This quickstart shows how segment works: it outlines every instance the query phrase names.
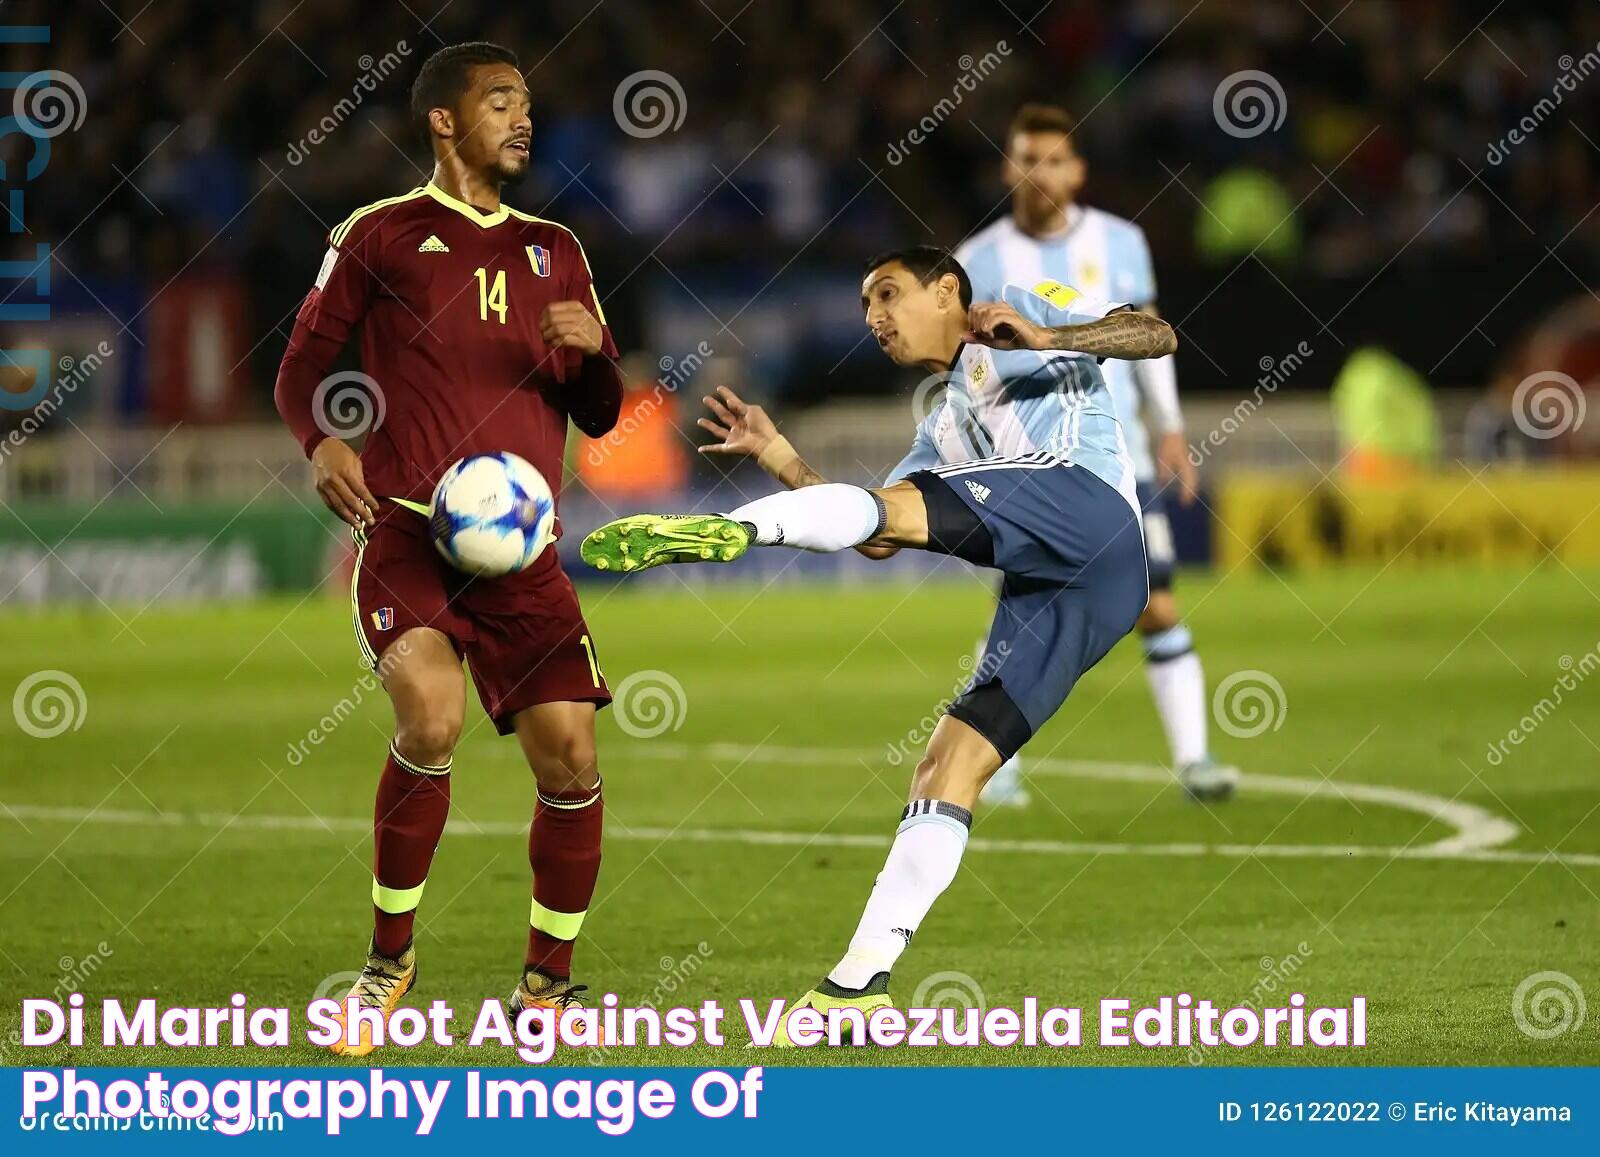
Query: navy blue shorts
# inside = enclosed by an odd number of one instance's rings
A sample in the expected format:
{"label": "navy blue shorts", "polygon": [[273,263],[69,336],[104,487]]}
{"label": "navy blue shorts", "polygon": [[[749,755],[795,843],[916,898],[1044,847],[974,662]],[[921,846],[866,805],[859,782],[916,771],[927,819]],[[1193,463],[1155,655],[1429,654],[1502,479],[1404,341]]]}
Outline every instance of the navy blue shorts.
{"label": "navy blue shorts", "polygon": [[1004,759],[1012,756],[1059,709],[1080,676],[1101,659],[1133,627],[1148,600],[1145,548],[1138,516],[1124,496],[1088,470],[1038,455],[1025,458],[993,459],[913,473],[908,479],[922,491],[928,514],[930,549],[1002,571],[1003,579],[997,610],[979,665],[967,689],[947,710],[988,739]]}
{"label": "navy blue shorts", "polygon": [[1143,515],[1143,531],[1148,568],[1149,586],[1152,591],[1167,591],[1172,588],[1175,563],[1175,552],[1168,511],[1169,507],[1168,490],[1159,487],[1152,481],[1141,480],[1136,483],[1137,495]]}

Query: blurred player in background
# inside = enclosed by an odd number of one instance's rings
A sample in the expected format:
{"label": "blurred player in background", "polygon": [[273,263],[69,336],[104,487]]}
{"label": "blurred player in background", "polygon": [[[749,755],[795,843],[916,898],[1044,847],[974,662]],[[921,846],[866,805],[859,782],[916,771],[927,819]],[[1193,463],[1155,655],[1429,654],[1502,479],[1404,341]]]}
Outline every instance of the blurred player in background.
{"label": "blurred player in background", "polygon": [[[933,904],[953,880],[965,850],[974,809],[984,785],[1062,705],[1078,679],[1132,628],[1149,597],[1134,475],[1098,358],[1146,358],[1171,352],[1176,339],[1166,322],[1129,308],[1098,302],[1057,281],[1002,288],[998,301],[973,304],[970,280],[948,251],[922,246],[879,255],[866,265],[861,301],[869,329],[891,361],[949,375],[945,397],[918,427],[910,450],[879,489],[829,483],[805,462],[759,406],[750,406],[725,386],[705,401],[714,416],[699,423],[717,438],[704,452],[752,457],[789,492],[767,496],[722,515],[638,515],[611,522],[584,538],[582,556],[598,569],[626,573],[672,562],[730,562],[756,546],[832,551],[854,548],[879,559],[908,547],[952,556],[1002,572],[1001,594],[981,665],[960,697],[947,706],[917,767],[894,842],[844,956],[818,985],[790,1007],[875,1009],[889,1005],[890,972]],[[786,1020],[777,1043],[789,1044]]]}
{"label": "blurred player in background", "polygon": [[[1012,211],[974,235],[957,249],[957,258],[970,275],[977,300],[996,298],[1008,282],[1028,287],[1053,279],[1097,298],[1129,302],[1153,314],[1157,287],[1143,230],[1131,222],[1075,201],[1085,179],[1085,164],[1072,144],[1073,119],[1059,107],[1029,104],[1018,110],[1009,129],[1004,175],[1012,191]],[[1138,624],[1150,688],[1169,743],[1174,766],[1186,791],[1196,800],[1222,800],[1232,795],[1240,773],[1214,760],[1208,748],[1207,696],[1203,669],[1172,592],[1174,551],[1167,511],[1168,491],[1176,483],[1179,501],[1186,506],[1196,501],[1196,475],[1184,434],[1172,355],[1141,361],[1108,359],[1101,368],[1113,394],[1136,476],[1149,564],[1150,601]],[[985,803],[1024,807],[1029,800],[1015,757],[987,785]]]}
{"label": "blurred player in background", "polygon": [[[451,760],[465,717],[464,655],[485,709],[501,734],[515,734],[538,784],[528,852],[534,880],[525,963],[509,1005],[566,1007],[581,989],[569,980],[573,945],[593,893],[600,861],[602,800],[595,750],[595,715],[610,697],[573,589],[552,549],[522,573],[474,580],[446,565],[426,532],[431,492],[444,469],[467,455],[509,450],[534,463],[555,490],[561,477],[568,417],[589,437],[603,436],[616,422],[623,390],[611,341],[580,243],[565,227],[504,206],[500,191],[527,173],[531,135],[529,94],[513,53],[492,44],[470,43],[441,49],[424,63],[412,90],[412,107],[430,137],[435,166],[429,184],[359,209],[334,230],[317,279],[299,312],[277,380],[276,404],[313,463],[316,487],[326,506],[352,526],[359,547],[352,587],[355,632],[364,660],[378,669],[396,712],[395,735],[377,787],[373,883],[374,931],[366,962],[349,995],[387,1017],[416,981],[413,921],[449,809]],[[362,367],[374,387],[377,417],[359,453],[328,430],[323,383],[341,347],[359,325]],[[362,1056],[374,1046],[366,1030],[333,1051]]]}

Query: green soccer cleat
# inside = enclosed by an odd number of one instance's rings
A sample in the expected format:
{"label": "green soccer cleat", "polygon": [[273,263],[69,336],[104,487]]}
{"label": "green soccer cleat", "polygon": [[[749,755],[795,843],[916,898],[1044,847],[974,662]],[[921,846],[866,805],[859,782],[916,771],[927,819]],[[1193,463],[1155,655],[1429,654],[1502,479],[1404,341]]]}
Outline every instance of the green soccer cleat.
{"label": "green soccer cleat", "polygon": [[[800,1008],[812,1008],[826,1015],[830,1009],[859,1008],[868,1019],[877,1009],[893,1006],[888,991],[888,973],[880,973],[861,991],[842,989],[825,979],[817,987],[801,996],[786,1010],[772,1042],[774,1048],[799,1048],[788,1033],[789,1017]],[[840,1040],[848,1043],[850,1030],[846,1027]]]}
{"label": "green soccer cleat", "polygon": [[745,524],[719,515],[701,514],[678,515],[642,514],[621,518],[592,531],[581,543],[581,558],[596,570],[629,573],[668,563],[695,562],[731,562],[745,554],[753,542],[753,531]]}

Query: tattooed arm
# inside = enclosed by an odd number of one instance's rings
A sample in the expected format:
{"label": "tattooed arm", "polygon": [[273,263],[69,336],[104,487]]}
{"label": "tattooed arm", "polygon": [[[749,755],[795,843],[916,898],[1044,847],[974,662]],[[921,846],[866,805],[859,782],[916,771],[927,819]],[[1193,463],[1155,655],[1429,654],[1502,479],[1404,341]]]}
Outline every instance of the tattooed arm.
{"label": "tattooed arm", "polygon": [[1004,303],[978,303],[971,307],[966,340],[1000,349],[1060,350],[1127,360],[1140,360],[1163,356],[1177,350],[1177,338],[1170,325],[1161,318],[1129,308],[1086,323],[1052,327],[1035,324],[1022,317],[1012,306]]}
{"label": "tattooed arm", "polygon": [[1176,335],[1169,323],[1153,315],[1130,309],[1116,312],[1092,322],[1047,329],[1051,342],[1044,348],[1082,353],[1126,360],[1140,360],[1160,357],[1173,353],[1177,347]]}

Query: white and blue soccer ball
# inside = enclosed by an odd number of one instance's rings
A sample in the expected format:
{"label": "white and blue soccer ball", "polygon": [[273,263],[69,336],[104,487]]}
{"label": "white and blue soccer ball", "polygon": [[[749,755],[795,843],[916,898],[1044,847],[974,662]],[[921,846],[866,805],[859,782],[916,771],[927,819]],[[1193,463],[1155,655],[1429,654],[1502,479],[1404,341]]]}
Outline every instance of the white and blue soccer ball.
{"label": "white and blue soccer ball", "polygon": [[528,568],[553,540],[555,529],[555,501],[546,479],[530,462],[510,452],[475,455],[458,461],[443,474],[432,496],[429,529],[435,546],[448,562],[462,571],[479,576],[501,576]]}

